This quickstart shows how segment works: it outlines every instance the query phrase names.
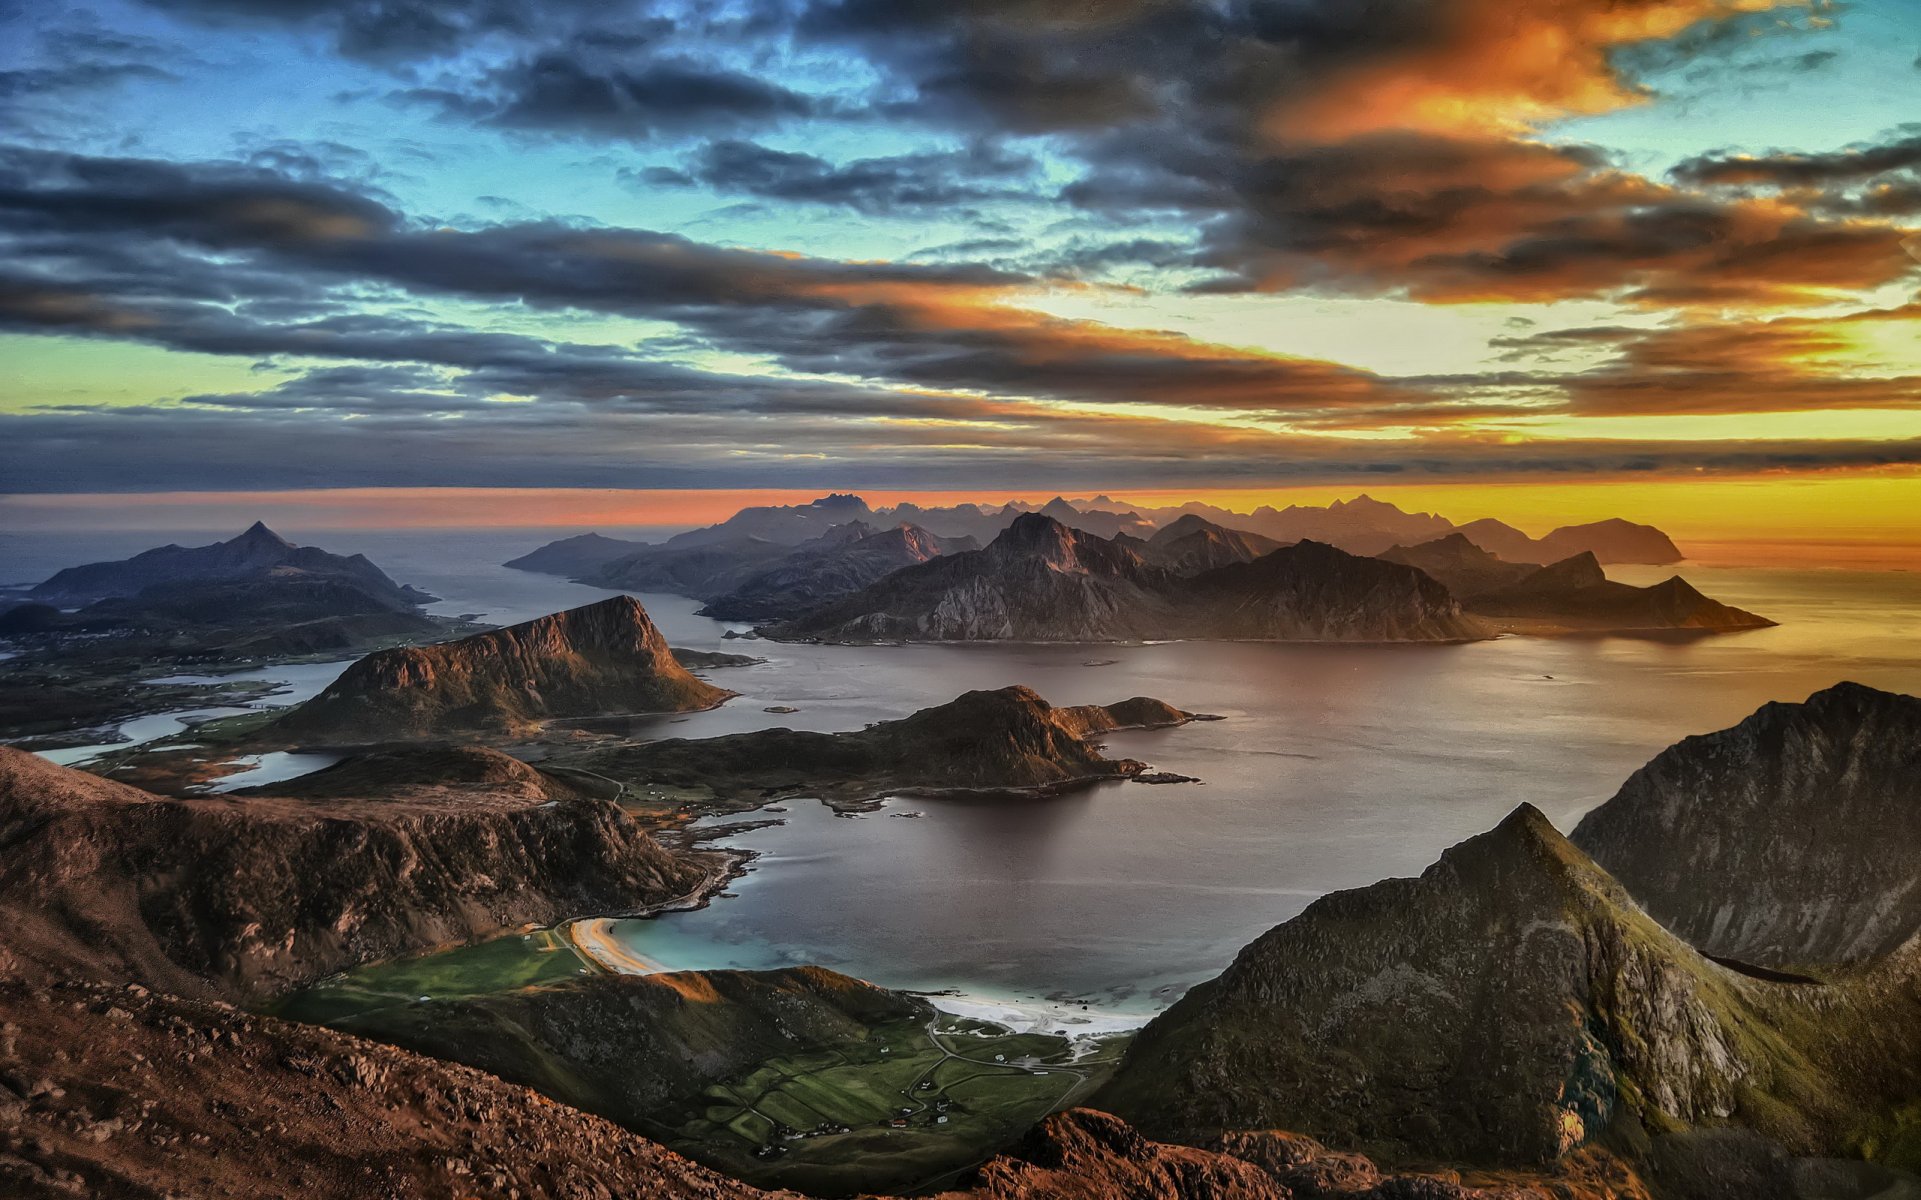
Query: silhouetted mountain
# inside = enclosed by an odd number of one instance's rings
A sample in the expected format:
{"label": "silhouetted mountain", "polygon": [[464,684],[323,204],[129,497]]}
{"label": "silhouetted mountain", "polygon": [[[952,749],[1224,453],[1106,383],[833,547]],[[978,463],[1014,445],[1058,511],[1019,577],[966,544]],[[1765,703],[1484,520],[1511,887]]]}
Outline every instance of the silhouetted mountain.
{"label": "silhouetted mountain", "polygon": [[855,521],[874,522],[877,516],[861,497],[849,494],[829,494],[803,505],[747,507],[718,524],[674,535],[662,547],[673,549],[714,544],[735,544],[746,538],[791,546],[817,538],[833,527]]}
{"label": "silhouetted mountain", "polygon": [[1490,518],[1470,522],[1458,528],[1471,542],[1507,561],[1517,563],[1550,564],[1581,553],[1593,553],[1599,563],[1658,565],[1682,561],[1683,555],[1665,533],[1652,526],[1636,524],[1616,518],[1580,525],[1560,527],[1538,540],[1505,523]]}
{"label": "silhouetted mountain", "polygon": [[1533,571],[1513,584],[1473,595],[1466,604],[1470,611],[1512,631],[1535,633],[1584,632],[1647,632],[1677,630],[1732,631],[1770,627],[1774,621],[1708,598],[1678,576],[1643,588],[1608,580],[1593,552],[1585,552]]}
{"label": "silhouetted mountain", "polygon": [[1849,962],[1891,953],[1921,932],[1921,699],[1845,682],[1795,703],[1770,703],[1732,728],[1683,740],[1638,770],[1613,798],[1585,816],[1571,840],[1609,870],[1656,919],[1706,953],[1769,966]]}
{"label": "silhouetted mountain", "polygon": [[448,737],[464,732],[506,733],[521,731],[554,717],[685,711],[712,707],[733,694],[697,679],[682,667],[638,601],[619,595],[594,604],[450,642],[381,651],[359,660],[315,698],[295,708],[270,727],[271,734],[306,742],[358,744]]}
{"label": "silhouetted mountain", "polygon": [[1506,561],[1479,546],[1463,532],[1455,532],[1444,537],[1412,546],[1396,545],[1378,556],[1381,560],[1415,567],[1444,585],[1457,597],[1467,601],[1480,594],[1513,585],[1535,574],[1536,568],[1531,565]]}
{"label": "silhouetted mountain", "polygon": [[1187,514],[1166,525],[1146,540],[1140,553],[1149,561],[1183,575],[1192,575],[1231,563],[1247,562],[1278,549],[1282,543],[1255,533],[1223,527],[1193,514]]}
{"label": "silhouetted mountain", "polygon": [[519,570],[577,578],[591,575],[615,560],[653,548],[650,543],[609,538],[597,533],[589,532],[548,543],[527,554],[508,561],[502,565]]}
{"label": "silhouetted mountain", "polygon": [[704,615],[727,620],[766,620],[800,612],[868,585],[900,569],[951,553],[980,549],[974,538],[941,538],[911,524],[878,531],[862,522],[839,526],[820,539],[805,544],[745,578],[729,592],[712,600],[701,610]]}
{"label": "silhouetted mountain", "polygon": [[1130,546],[1076,531],[1040,514],[1023,515],[987,548],[904,569],[859,592],[767,630],[770,636],[862,640],[1012,640],[1067,641],[1216,637],[1286,640],[1452,640],[1486,635],[1443,588],[1411,568],[1365,559],[1314,544],[1285,547],[1250,563],[1237,563],[1188,578],[1147,562]]}
{"label": "silhouetted mountain", "polygon": [[68,607],[112,597],[132,597],[153,586],[248,582],[294,576],[327,577],[346,581],[397,609],[415,607],[435,599],[423,592],[396,584],[363,555],[340,556],[312,547],[296,546],[280,537],[258,521],[243,533],[225,542],[193,548],[170,545],[148,550],[128,559],[66,568],[31,590],[31,599]]}

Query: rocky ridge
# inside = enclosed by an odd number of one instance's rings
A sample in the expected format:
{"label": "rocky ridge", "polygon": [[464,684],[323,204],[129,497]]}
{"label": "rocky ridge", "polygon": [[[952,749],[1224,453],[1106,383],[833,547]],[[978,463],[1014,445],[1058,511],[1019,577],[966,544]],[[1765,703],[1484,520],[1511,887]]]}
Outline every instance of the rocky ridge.
{"label": "rocky ridge", "polygon": [[1921,930],[1921,699],[1843,682],[1797,703],[1771,703],[1730,729],[1684,739],[1633,774],[1616,795],[1582,819],[1570,839],[1615,876],[1655,918],[1706,953],[1766,966],[1789,968],[1859,962],[1892,953]]}

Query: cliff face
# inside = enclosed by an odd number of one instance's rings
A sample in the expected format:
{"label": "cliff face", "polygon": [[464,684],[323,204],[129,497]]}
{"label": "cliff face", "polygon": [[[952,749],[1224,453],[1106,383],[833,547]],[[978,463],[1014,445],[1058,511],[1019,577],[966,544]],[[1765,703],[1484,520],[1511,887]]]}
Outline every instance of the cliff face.
{"label": "cliff face", "polygon": [[1639,911],[1619,885],[1555,832],[1540,814],[1525,805],[1494,830],[1449,849],[1424,875],[1330,895],[1249,945],[1219,979],[1198,987],[1142,1031],[1112,1082],[1089,1100],[1153,1132],[1195,1139],[1223,1129],[1279,1127],[1400,1157],[1491,1163],[1546,1163],[1567,1155],[1627,1117],[1652,1132],[1733,1121],[1799,1148],[1838,1152],[1876,1106],[1921,1087],[1921,1000],[1911,978],[1858,986],[1771,983],[1737,974],[1705,959]]}
{"label": "cliff face", "polygon": [[732,694],[695,678],[676,660],[661,634],[635,599],[622,595],[588,606],[450,642],[377,652],[360,660],[317,696],[273,724],[273,734],[308,742],[363,743],[436,738],[464,732],[511,733],[550,718],[618,713],[689,711],[715,706]]}
{"label": "cliff face", "polygon": [[1110,730],[1183,723],[1193,717],[1158,701],[1138,697],[1113,706],[1053,707],[1029,688],[1013,687],[968,693],[949,703],[856,731],[835,734],[776,729],[697,740],[672,739],[592,753],[566,763],[622,780],[710,788],[719,796],[755,803],[777,794],[798,794],[858,805],[889,792],[911,789],[1034,789],[1141,773],[1144,763],[1106,758],[1091,737]]}
{"label": "cliff face", "polygon": [[32,599],[60,605],[82,604],[110,597],[130,597],[157,585],[227,582],[291,576],[321,577],[345,581],[397,608],[408,609],[433,598],[419,591],[398,585],[362,555],[339,556],[314,547],[295,546],[258,522],[240,535],[221,543],[192,548],[170,545],[149,550],[126,560],[89,564],[63,570],[33,589]]}
{"label": "cliff face", "polygon": [[82,975],[127,978],[185,993],[260,1000],[346,967],[587,913],[633,911],[698,890],[706,871],[660,847],[610,801],[589,798],[494,751],[435,752],[431,762],[409,763],[403,754],[339,767],[275,788],[281,796],[159,797],[0,746],[0,905],[10,926],[6,939],[24,956]]}
{"label": "cliff face", "polygon": [[[985,640],[1086,641],[1188,637],[1281,640],[1454,640],[1488,635],[1443,588],[1410,568],[1357,557],[1313,542],[1287,546],[1249,562],[1237,562],[1187,578],[1148,561],[1133,546],[1079,532],[1035,513],[1019,518],[987,548],[902,570],[855,594],[767,630],[775,637],[818,637],[836,640]],[[1187,534],[1162,547],[1179,546]]]}
{"label": "cliff face", "polygon": [[1888,953],[1921,931],[1921,700],[1844,682],[1797,704],[1768,704],[1733,728],[1681,741],[1636,772],[1613,798],[1587,815],[1571,839],[1608,870],[1662,923],[1707,953],[1765,965],[1853,962]]}

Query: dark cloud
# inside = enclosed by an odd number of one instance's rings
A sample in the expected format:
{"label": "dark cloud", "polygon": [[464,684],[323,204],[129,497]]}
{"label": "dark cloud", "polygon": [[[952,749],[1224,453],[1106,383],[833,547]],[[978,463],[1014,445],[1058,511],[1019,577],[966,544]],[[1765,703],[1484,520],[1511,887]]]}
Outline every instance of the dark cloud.
{"label": "dark cloud", "polygon": [[[183,244],[222,255],[183,273],[190,286],[265,275],[275,287],[300,286],[289,272],[304,275],[317,296],[331,287],[375,282],[420,294],[448,294],[548,308],[575,308],[673,321],[709,344],[772,358],[793,370],[946,390],[958,388],[1096,402],[1167,404],[1285,412],[1408,398],[1370,373],[1318,361],[1261,355],[1198,343],[1174,334],[1117,330],[1006,306],[1008,290],[1031,281],[1019,273],[973,265],[844,262],[729,249],[649,231],[525,223],[454,229],[417,224],[363,194],[283,181],[224,166],[207,170],[138,160],[104,160],[19,151],[0,159],[0,224],[25,248],[60,246],[62,270],[41,279],[38,294],[21,288],[14,320],[137,337],[160,320],[171,278],[142,273],[143,252],[159,240],[171,262]],[[120,302],[128,295],[155,302],[144,307]],[[111,287],[84,283],[97,270]],[[93,263],[91,252],[115,258],[115,264]]]}
{"label": "dark cloud", "polygon": [[410,89],[399,94],[403,99],[430,104],[447,116],[514,130],[619,140],[646,140],[662,136],[775,124],[789,118],[826,115],[834,105],[755,76],[681,56],[665,56],[635,63],[625,59],[600,61],[575,46],[548,50],[491,71],[479,79],[455,87],[439,86]]}
{"label": "dark cloud", "polygon": [[1670,173],[1673,178],[1693,185],[1761,185],[1782,188],[1821,187],[1862,182],[1894,172],[1911,172],[1921,168],[1921,133],[1883,143],[1852,146],[1834,151],[1809,153],[1779,151],[1757,155],[1722,153],[1699,156],[1682,161]]}
{"label": "dark cloud", "polygon": [[141,0],[149,6],[174,18],[219,26],[281,27],[320,32],[346,57],[390,65],[447,56],[492,36],[533,37],[579,26],[589,18],[625,25],[646,12],[647,4],[604,0],[283,0]]}
{"label": "dark cloud", "polygon": [[1030,183],[1039,166],[1033,158],[979,141],[959,150],[923,152],[853,160],[839,166],[812,154],[778,150],[748,141],[724,140],[707,144],[680,172],[656,168],[643,173],[646,182],[671,185],[701,184],[719,191],[752,195],[763,199],[839,206],[878,216],[907,210],[952,209],[995,200],[1035,199]]}

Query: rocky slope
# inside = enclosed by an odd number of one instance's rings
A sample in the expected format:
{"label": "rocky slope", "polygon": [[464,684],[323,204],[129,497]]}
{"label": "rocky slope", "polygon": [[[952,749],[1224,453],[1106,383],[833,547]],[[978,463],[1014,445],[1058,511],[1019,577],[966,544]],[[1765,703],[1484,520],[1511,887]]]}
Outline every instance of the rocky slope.
{"label": "rocky slope", "polygon": [[744,578],[728,592],[710,600],[700,613],[717,619],[761,621],[797,613],[858,590],[898,570],[948,554],[980,549],[974,538],[943,539],[909,523],[883,530],[861,523],[850,523],[798,548]]}
{"label": "rocky slope", "polygon": [[358,661],[323,691],[273,724],[269,735],[304,743],[355,744],[446,737],[466,732],[505,733],[524,730],[548,718],[623,713],[687,711],[715,706],[732,694],[695,678],[676,660],[659,631],[633,597],[619,596],[590,605],[455,641],[378,652]]}
{"label": "rocky slope", "polygon": [[260,1000],[345,967],[586,913],[635,911],[699,890],[719,865],[669,854],[610,801],[588,797],[499,753],[476,749],[390,754],[348,763],[268,789],[279,795],[164,798],[0,746],[0,907],[16,954],[73,974],[133,980],[182,993]]}
{"label": "rocky slope", "polygon": [[613,560],[576,578],[598,586],[638,592],[661,592],[684,595],[703,600],[725,594],[756,573],[790,554],[794,547],[786,543],[762,538],[741,536],[679,545],[670,544],[640,550]]}
{"label": "rocky slope", "polygon": [[247,1014],[225,1005],[158,994],[138,985],[68,981],[50,985],[22,981],[0,948],[0,1194],[25,1200],[286,1200],[444,1200],[449,1197],[645,1197],[656,1200],[759,1200],[768,1194],[692,1164],[644,1138],[488,1075],[328,1030]]}
{"label": "rocky slope", "polygon": [[508,561],[502,565],[518,570],[576,578],[591,575],[613,561],[650,549],[650,543],[610,538],[593,531],[548,543],[527,554]]}
{"label": "rocky slope", "polygon": [[322,577],[344,581],[399,608],[408,609],[434,598],[417,590],[396,584],[363,555],[339,556],[314,547],[294,546],[259,522],[226,542],[191,548],[170,545],[145,551],[127,560],[89,564],[63,570],[30,591],[31,600],[69,607],[111,597],[130,597],[157,585],[250,581],[289,576]]}
{"label": "rocky slope", "polygon": [[1646,632],[1672,630],[1731,631],[1771,627],[1774,621],[1708,598],[1678,576],[1645,588],[1608,580],[1594,553],[1585,552],[1539,569],[1509,585],[1475,595],[1466,602],[1469,610],[1508,631],[1528,633],[1590,632]]}
{"label": "rocky slope", "polygon": [[1855,962],[1889,953],[1921,932],[1921,699],[1844,682],[1798,703],[1770,703],[1731,729],[1685,739],[1638,770],[1612,799],[1585,816],[1571,840],[1612,873],[1656,919],[1707,953],[1773,967]]}
{"label": "rocky slope", "polygon": [[1872,978],[1828,985],[1762,981],[1710,962],[1642,913],[1618,884],[1559,835],[1537,811],[1524,805],[1495,829],[1451,848],[1421,876],[1330,895],[1249,945],[1220,978],[1198,987],[1142,1031],[1112,1082],[1089,1100],[1153,1132],[1200,1140],[1224,1129],[1284,1127],[1398,1159],[1537,1164],[1559,1160],[1592,1141],[1644,1149],[1646,1136],[1730,1123],[1757,1131],[1799,1153],[1844,1153],[1899,1101],[1921,1095],[1921,947]]}
{"label": "rocky slope", "polygon": [[1007,790],[1042,789],[1142,773],[1144,763],[1106,758],[1092,739],[1100,733],[1123,728],[1164,727],[1194,718],[1157,700],[1137,698],[1111,706],[1055,707],[1024,686],[966,693],[955,701],[857,731],[831,734],[780,728],[697,740],[675,739],[562,756],[555,762],[632,783],[711,789],[719,798],[753,804],[784,794],[815,795],[840,805],[861,805],[880,795],[907,790]]}
{"label": "rocky slope", "polygon": [[1444,589],[1410,568],[1351,556],[1333,548],[1306,542],[1185,578],[1148,561],[1133,546],[1084,534],[1036,513],[1020,517],[988,547],[899,571],[868,588],[764,631],[779,638],[1084,641],[1196,637],[1290,640],[1452,640],[1486,635]]}

